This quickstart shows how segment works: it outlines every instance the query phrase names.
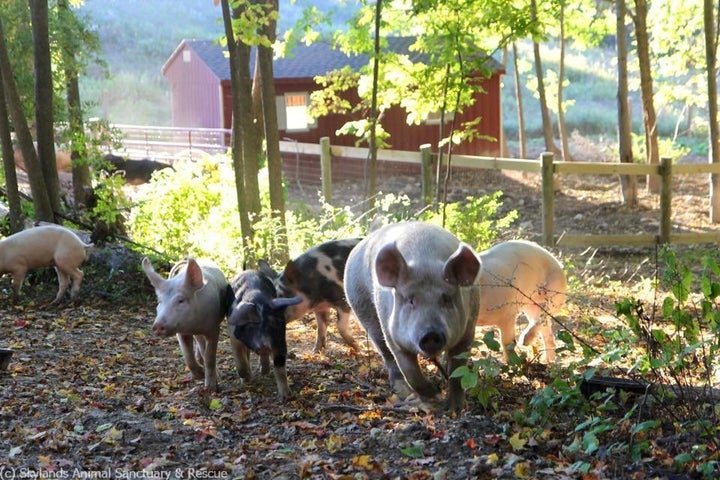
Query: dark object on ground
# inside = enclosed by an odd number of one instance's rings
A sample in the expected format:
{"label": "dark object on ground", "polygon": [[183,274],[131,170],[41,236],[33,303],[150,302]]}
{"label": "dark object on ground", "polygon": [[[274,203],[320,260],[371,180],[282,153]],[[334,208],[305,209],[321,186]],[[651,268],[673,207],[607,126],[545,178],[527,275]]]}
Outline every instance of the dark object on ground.
{"label": "dark object on ground", "polygon": [[607,388],[612,388],[630,393],[639,394],[644,394],[649,392],[652,388],[652,384],[644,381],[617,377],[601,376],[594,376],[588,379],[583,379],[580,386],[580,391],[584,396],[589,397],[593,394],[599,392],[604,392]]}
{"label": "dark object on ground", "polygon": [[8,369],[11,358],[13,354],[13,350],[5,348],[0,348],[0,371],[5,371]]}
{"label": "dark object on ground", "polygon": [[173,167],[168,164],[148,159],[137,160],[127,159],[117,155],[111,154],[106,154],[105,159],[109,164],[113,166],[116,172],[124,172],[125,182],[132,185],[138,185],[146,183],[150,181],[152,174],[156,171]]}

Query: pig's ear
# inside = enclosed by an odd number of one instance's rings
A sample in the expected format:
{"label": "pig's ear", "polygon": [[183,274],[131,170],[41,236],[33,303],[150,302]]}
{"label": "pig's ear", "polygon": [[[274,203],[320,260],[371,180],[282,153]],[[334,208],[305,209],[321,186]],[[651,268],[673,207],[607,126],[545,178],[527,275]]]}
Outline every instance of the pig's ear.
{"label": "pig's ear", "polygon": [[461,243],[457,250],[446,262],[443,271],[443,276],[444,280],[451,284],[461,286],[469,286],[474,283],[480,271],[481,266],[480,262],[472,248],[468,244]]}
{"label": "pig's ear", "polygon": [[302,299],[299,295],[294,297],[284,298],[277,298],[272,300],[271,305],[273,309],[278,310],[276,309],[286,308],[290,306],[298,304],[302,302]]}
{"label": "pig's ear", "polygon": [[154,288],[159,289],[163,286],[166,280],[156,273],[148,257],[144,257],[141,264],[142,268],[149,280],[151,284]]}
{"label": "pig's ear", "polygon": [[394,287],[398,285],[407,272],[407,265],[404,258],[397,248],[396,243],[392,242],[382,247],[378,253],[375,262],[375,270],[378,281],[382,286],[389,287]]}
{"label": "pig's ear", "polygon": [[203,273],[201,268],[195,259],[189,257],[187,264],[185,282],[186,286],[187,285],[194,290],[197,290],[203,287],[205,282],[204,281]]}
{"label": "pig's ear", "polygon": [[232,311],[228,319],[228,323],[231,325],[236,325],[240,324],[240,319],[246,317],[257,310],[254,304],[248,302],[244,302],[240,301],[235,307]]}
{"label": "pig's ear", "polygon": [[258,271],[273,281],[277,278],[278,274],[269,264],[266,260],[262,259],[258,261]]}
{"label": "pig's ear", "polygon": [[282,274],[282,282],[287,288],[293,289],[297,287],[299,283],[299,279],[301,275],[299,270],[293,260],[289,260]]}

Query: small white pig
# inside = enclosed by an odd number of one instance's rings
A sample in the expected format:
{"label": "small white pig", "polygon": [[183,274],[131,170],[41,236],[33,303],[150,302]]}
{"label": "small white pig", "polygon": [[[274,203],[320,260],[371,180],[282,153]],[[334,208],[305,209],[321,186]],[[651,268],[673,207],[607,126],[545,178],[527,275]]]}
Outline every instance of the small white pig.
{"label": "small white pig", "polygon": [[[193,257],[173,267],[169,279],[165,279],[155,272],[149,259],[145,257],[142,261],[142,268],[155,290],[158,302],[152,330],[155,335],[166,337],[176,334],[185,363],[195,379],[204,379],[205,388],[217,392],[216,355],[221,323],[225,315],[232,292],[225,276],[219,268],[209,263],[199,264]],[[194,341],[199,357],[195,357]]]}
{"label": "small white pig", "polygon": [[506,356],[515,341],[516,320],[520,313],[524,313],[528,321],[528,325],[519,337],[518,345],[528,345],[534,341],[539,333],[542,337],[547,361],[552,362],[555,358],[555,340],[550,319],[542,320],[542,313],[552,316],[558,313],[565,301],[567,284],[562,264],[549,252],[535,243],[521,240],[514,240],[498,244],[480,253],[479,258],[482,264],[482,270],[479,282],[480,288],[480,311],[477,324],[483,326],[495,326],[499,328],[501,341]]}
{"label": "small white pig", "polygon": [[[476,283],[481,266],[478,257],[471,247],[463,243],[443,228],[422,222],[404,222],[386,226],[374,231],[354,248],[348,257],[344,278],[347,300],[383,358],[388,371],[390,384],[399,396],[404,397],[414,392],[427,399],[435,397],[439,390],[423,375],[418,362],[418,355],[435,360],[445,351],[450,373],[463,363],[455,356],[468,350],[473,342],[479,307],[479,289]],[[449,382],[448,405],[451,410],[460,410],[464,403],[464,393],[459,378],[451,378]]]}
{"label": "small white pig", "polygon": [[57,225],[43,225],[24,230],[14,234],[0,241],[0,274],[9,273],[13,276],[12,288],[17,300],[27,272],[31,269],[54,266],[58,277],[59,285],[58,293],[52,303],[54,304],[60,301],[73,280],[70,295],[72,300],[77,297],[83,277],[83,272],[78,268],[86,259],[86,249],[93,245],[82,242],[75,233],[64,227]]}

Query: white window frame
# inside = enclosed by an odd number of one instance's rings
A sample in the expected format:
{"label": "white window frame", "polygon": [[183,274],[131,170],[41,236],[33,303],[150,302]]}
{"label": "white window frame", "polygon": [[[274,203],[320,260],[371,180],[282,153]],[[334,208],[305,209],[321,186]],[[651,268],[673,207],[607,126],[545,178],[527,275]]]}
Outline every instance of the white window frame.
{"label": "white window frame", "polygon": [[306,114],[307,122],[303,125],[295,125],[292,127],[288,127],[288,121],[292,114],[292,105],[288,105],[289,98],[296,97],[303,97],[305,103],[304,107],[307,111],[308,105],[309,107],[310,96],[308,92],[288,92],[283,95],[277,97],[278,127],[280,130],[284,130],[288,132],[300,132],[307,131],[317,126],[316,120],[311,118]]}

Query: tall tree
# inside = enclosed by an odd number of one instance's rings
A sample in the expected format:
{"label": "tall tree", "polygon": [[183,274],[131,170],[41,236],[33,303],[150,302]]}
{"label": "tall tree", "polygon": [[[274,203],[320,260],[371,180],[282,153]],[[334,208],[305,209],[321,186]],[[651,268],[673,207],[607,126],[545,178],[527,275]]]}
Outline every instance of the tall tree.
{"label": "tall tree", "polygon": [[513,51],[514,73],[516,104],[518,120],[518,140],[520,149],[519,156],[523,159],[527,157],[527,144],[525,136],[525,124],[523,108],[521,78],[519,70],[518,54],[517,43],[513,41],[512,46]]}
{"label": "tall tree", "polygon": [[41,221],[54,222],[54,215],[41,165],[38,160],[31,133],[26,120],[22,104],[18,94],[7,49],[6,39],[2,22],[0,20],[0,73],[2,79],[6,102],[15,131],[17,142],[23,157],[29,181],[36,218]]}
{"label": "tall tree", "polygon": [[54,96],[52,72],[52,65],[49,38],[49,17],[47,0],[28,0],[30,8],[33,38],[35,78],[35,117],[37,148],[38,157],[42,170],[52,210],[56,213],[60,212],[59,182],[56,161],[53,101]]}
{"label": "tall tree", "polygon": [[[714,164],[720,163],[720,133],[718,125],[717,64],[717,52],[718,42],[717,33],[719,28],[716,24],[717,13],[713,0],[703,0],[703,14],[706,60],[708,98],[709,130],[709,148],[710,162]],[[710,218],[713,223],[720,223],[720,174],[712,174],[710,185]]]}
{"label": "tall tree", "polygon": [[91,176],[85,134],[79,84],[79,76],[81,65],[76,52],[95,49],[94,45],[89,45],[87,32],[70,7],[68,0],[57,0],[58,13],[57,18],[57,43],[59,47],[64,76],[67,109],[68,127],[72,164],[74,205],[82,207],[87,205],[87,195],[91,188]]}
{"label": "tall tree", "polygon": [[560,30],[559,34],[560,48],[557,89],[557,109],[558,131],[561,144],[562,156],[564,161],[572,161],[569,145],[569,139],[565,119],[565,106],[563,102],[563,91],[565,79],[565,52],[566,48],[565,25],[565,2],[561,1],[559,7],[559,26]]}
{"label": "tall tree", "polygon": [[[550,115],[546,96],[544,80],[544,73],[540,51],[540,45],[537,39],[533,37],[533,51],[535,70],[537,81],[537,91],[541,112],[543,136],[545,143],[545,147],[546,151],[558,154],[559,150],[555,145],[553,127]],[[531,0],[530,5],[534,21],[538,22],[538,15],[537,0]]]}
{"label": "tall tree", "polygon": [[261,27],[262,40],[258,46],[258,61],[262,91],[262,115],[266,145],[271,213],[280,223],[279,239],[276,243],[278,251],[274,252],[276,260],[283,264],[287,263],[289,256],[285,218],[285,211],[282,172],[282,158],[279,146],[279,135],[277,109],[275,94],[273,66],[273,44],[276,38],[277,18],[279,5],[277,0],[271,0],[265,5],[267,22]]}
{"label": "tall tree", "polygon": [[14,233],[22,230],[23,224],[22,219],[21,204],[14,160],[14,151],[11,138],[11,128],[9,120],[9,115],[6,103],[3,84],[0,80],[0,145],[2,149],[3,162],[6,184],[6,195],[8,200],[10,233]]}
{"label": "tall tree", "polygon": [[[617,95],[618,119],[618,139],[620,163],[633,163],[631,120],[629,107],[628,84],[627,41],[627,29],[625,19],[625,0],[615,0],[616,6],[616,36],[618,67],[618,91]],[[620,177],[623,202],[630,207],[636,207],[638,203],[637,196],[637,177],[633,175],[624,175]]]}
{"label": "tall tree", "polygon": [[245,166],[246,160],[244,156],[243,139],[243,128],[248,124],[242,120],[246,113],[240,100],[240,93],[247,83],[247,79],[243,80],[245,76],[249,77],[249,48],[236,40],[233,28],[233,17],[228,0],[220,0],[223,16],[223,21],[229,56],[231,80],[231,85],[233,94],[232,111],[232,154],[235,176],[239,218],[245,256],[249,256],[249,245],[253,237],[252,226],[248,209],[249,202],[246,195],[245,182]]}
{"label": "tall tree", "polygon": [[[647,25],[648,7],[647,0],[634,0],[635,6],[635,12],[632,16],[634,22],[640,77],[640,82],[646,150],[646,159],[648,164],[659,165],[659,148],[657,126],[657,117],[654,104],[653,82],[648,30]],[[651,175],[647,181],[648,192],[657,193],[660,185],[659,176]]]}

